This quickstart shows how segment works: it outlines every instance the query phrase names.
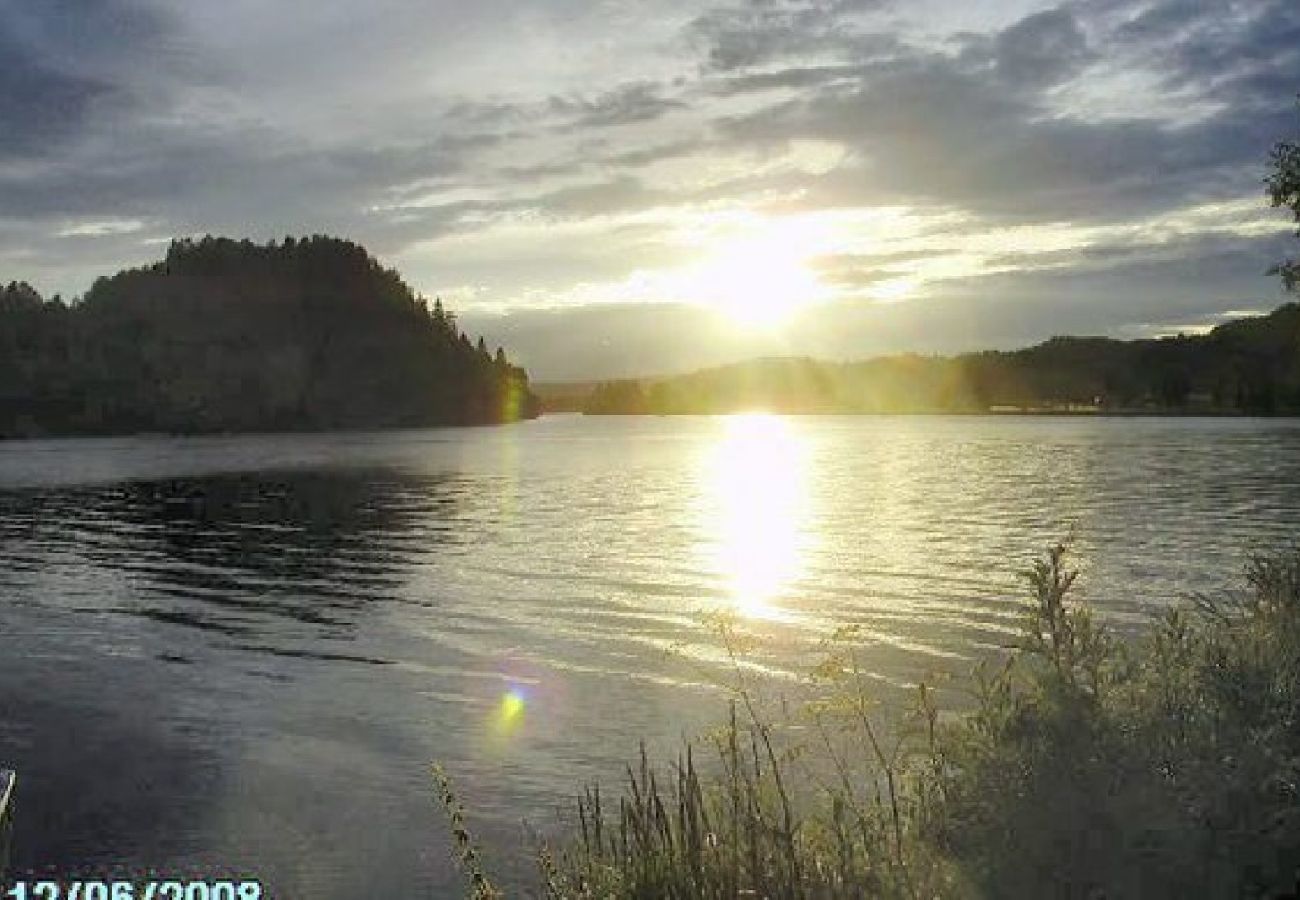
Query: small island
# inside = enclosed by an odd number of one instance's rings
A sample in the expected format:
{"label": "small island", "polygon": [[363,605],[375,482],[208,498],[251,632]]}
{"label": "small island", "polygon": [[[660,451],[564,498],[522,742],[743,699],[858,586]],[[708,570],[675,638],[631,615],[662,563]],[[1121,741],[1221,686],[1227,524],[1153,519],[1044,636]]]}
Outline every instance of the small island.
{"label": "small island", "polygon": [[356,243],[329,237],[315,236],[264,244],[212,237],[174,241],[161,262],[98,279],[79,300],[44,299],[29,285],[17,281],[0,288],[0,437],[142,433],[209,433],[386,428],[503,423],[537,416],[539,409],[524,369],[512,364],[499,347],[492,355],[481,338],[474,344],[438,299],[430,305]]}

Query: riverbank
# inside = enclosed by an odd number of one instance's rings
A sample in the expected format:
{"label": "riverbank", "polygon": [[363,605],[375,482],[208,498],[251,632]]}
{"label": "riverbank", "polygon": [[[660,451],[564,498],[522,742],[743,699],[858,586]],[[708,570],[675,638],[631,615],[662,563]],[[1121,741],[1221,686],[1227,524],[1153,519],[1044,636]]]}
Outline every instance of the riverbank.
{"label": "riverbank", "polygon": [[595,414],[709,414],[763,410],[781,414],[1026,413],[1075,414],[1300,414],[1300,304],[1288,303],[1263,316],[1246,317],[1221,324],[1207,333],[1134,340],[1062,335],[1018,350],[985,350],[946,356],[905,353],[850,362],[819,360],[804,356],[764,357],[676,375],[536,385],[544,410],[578,410]]}
{"label": "riverbank", "polygon": [[[801,710],[778,713],[760,701],[760,686],[744,677],[744,649],[724,622],[719,633],[737,668],[731,716],[716,732],[687,746],[674,766],[656,767],[642,754],[615,800],[589,787],[578,802],[578,819],[557,843],[540,848],[541,889],[546,897],[869,897],[1282,896],[1294,889],[1300,872],[1300,803],[1295,775],[1300,764],[1300,550],[1249,561],[1242,591],[1167,611],[1131,644],[1117,641],[1075,597],[1077,574],[1059,545],[1027,572],[1030,596],[1017,649],[974,675],[974,708],[960,717],[944,716],[924,683],[911,709],[881,712],[862,666],[859,636],[851,627],[836,633],[813,677],[826,689]],[[442,798],[450,807],[475,898],[497,896],[467,832],[460,804],[443,780]]]}

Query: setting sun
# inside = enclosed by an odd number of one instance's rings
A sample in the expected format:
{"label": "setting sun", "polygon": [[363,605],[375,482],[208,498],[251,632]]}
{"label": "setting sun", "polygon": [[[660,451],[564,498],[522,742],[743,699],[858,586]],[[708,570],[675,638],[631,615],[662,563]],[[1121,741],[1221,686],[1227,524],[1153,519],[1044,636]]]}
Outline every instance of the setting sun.
{"label": "setting sun", "polygon": [[823,224],[800,219],[781,221],[754,219],[745,221],[736,233],[717,237],[709,254],[697,265],[683,273],[681,291],[684,296],[718,311],[740,327],[757,330],[774,330],[786,324],[802,309],[827,298],[829,291],[818,279],[809,262],[817,255],[826,252],[830,243],[829,229]]}

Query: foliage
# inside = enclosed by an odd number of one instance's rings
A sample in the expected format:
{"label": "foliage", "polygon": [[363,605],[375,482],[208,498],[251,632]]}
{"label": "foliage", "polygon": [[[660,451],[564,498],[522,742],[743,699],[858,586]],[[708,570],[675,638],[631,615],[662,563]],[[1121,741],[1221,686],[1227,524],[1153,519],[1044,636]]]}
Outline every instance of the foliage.
{"label": "foliage", "polygon": [[[1290,209],[1297,223],[1300,223],[1300,141],[1283,141],[1276,145],[1271,156],[1272,171],[1265,181],[1271,203],[1275,207],[1285,207]],[[1300,260],[1287,260],[1274,267],[1269,274],[1279,274],[1288,290],[1295,291],[1300,285]]]}
{"label": "foliage", "polygon": [[498,900],[502,895],[484,871],[480,862],[480,854],[466,826],[463,806],[456,794],[450,780],[441,766],[435,764],[431,770],[440,800],[447,814],[457,860],[468,876],[470,883],[470,897],[474,900]]}
{"label": "foliage", "polygon": [[949,734],[942,752],[944,815],[930,839],[954,857],[983,894],[1054,896],[1275,896],[1293,889],[1300,872],[1300,808],[1295,779],[1300,763],[1300,655],[1300,553],[1253,561],[1247,574],[1251,590],[1243,597],[1201,602],[1197,611],[1169,611],[1147,637],[1127,649],[1096,644],[1090,655],[1079,632],[1057,631],[1062,643],[1074,646],[1075,667],[1058,666],[1042,642],[985,685],[975,716]]}
{"label": "foliage", "polygon": [[487,423],[535,415],[536,408],[523,370],[471,343],[439,301],[431,307],[356,244],[320,236],[263,245],[212,237],[174,242],[161,262],[98,279],[80,302],[44,301],[28,286],[14,283],[0,292],[0,435],[131,432],[136,431],[207,432],[413,426],[440,423]]}
{"label": "foliage", "polygon": [[649,411],[647,399],[639,382],[632,380],[617,380],[598,383],[592,390],[581,410],[589,414],[643,414]]}
{"label": "foliage", "polygon": [[[1250,561],[1244,591],[1168,611],[1133,643],[1116,641],[1073,596],[1076,579],[1065,546],[1055,546],[1027,574],[1031,592],[1020,645],[1001,663],[976,672],[973,708],[962,716],[941,717],[930,688],[921,686],[915,708],[889,722],[879,720],[859,657],[860,636],[851,626],[835,633],[815,676],[827,689],[796,716],[781,720],[764,715],[753,685],[740,680],[728,722],[705,741],[687,747],[665,777],[649,764],[644,751],[614,806],[593,786],[578,803],[578,826],[558,848],[542,848],[543,894],[550,898],[1171,897],[1262,897],[1288,895],[1300,874],[1300,551]],[[696,759],[700,746],[712,746],[712,764],[705,770]]]}
{"label": "foliage", "polygon": [[831,413],[986,412],[1000,407],[1029,411],[1168,411],[1213,413],[1300,414],[1300,303],[1289,303],[1267,316],[1241,319],[1218,326],[1206,335],[1127,341],[1095,337],[1057,337],[1035,346],[1013,351],[986,351],[950,357],[900,355],[842,364],[799,358],[762,359],[650,382],[621,382],[597,387],[583,411],[590,413],[708,414],[759,408],[774,412]]}

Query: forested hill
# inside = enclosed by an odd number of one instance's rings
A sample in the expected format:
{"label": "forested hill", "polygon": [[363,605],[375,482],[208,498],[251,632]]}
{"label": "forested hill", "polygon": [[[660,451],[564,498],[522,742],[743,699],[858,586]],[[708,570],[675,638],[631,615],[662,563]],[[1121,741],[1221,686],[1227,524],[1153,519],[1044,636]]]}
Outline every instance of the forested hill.
{"label": "forested hill", "polygon": [[45,300],[21,282],[0,289],[0,436],[150,432],[199,433],[500,423],[538,414],[525,371],[461,333],[453,314],[416,296],[394,271],[383,268],[360,245],[320,236],[264,245],[218,238],[174,241],[162,262],[99,279],[80,301]]}
{"label": "forested hill", "polygon": [[763,359],[661,380],[607,382],[593,390],[584,408],[587,413],[712,413],[759,409],[784,412],[895,413],[918,412],[1126,412],[1300,414],[1300,304],[1290,303],[1265,316],[1235,320],[1204,335],[1128,341],[1099,338],[1057,337],[1036,346],[1010,352],[988,351],[951,357],[894,356],[847,364],[828,363],[802,358]]}

